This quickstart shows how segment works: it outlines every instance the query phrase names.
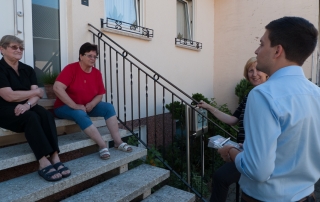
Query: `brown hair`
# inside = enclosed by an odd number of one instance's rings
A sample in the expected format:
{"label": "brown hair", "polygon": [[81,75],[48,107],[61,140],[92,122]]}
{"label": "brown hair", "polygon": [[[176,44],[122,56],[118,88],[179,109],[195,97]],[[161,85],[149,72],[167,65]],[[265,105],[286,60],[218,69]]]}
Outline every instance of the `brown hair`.
{"label": "brown hair", "polygon": [[82,56],[86,53],[92,51],[96,52],[97,56],[99,53],[98,54],[98,49],[97,45],[89,43],[90,42],[87,42],[85,43],[80,47],[79,52],[79,62],[80,60],[80,55],[82,55]]}
{"label": "brown hair", "polygon": [[315,48],[317,44],[318,32],[314,25],[305,19],[300,17],[284,17],[270,22],[265,28],[270,32],[268,37],[270,41],[272,47],[279,45],[281,45],[285,52],[285,56],[287,60],[292,61],[296,63],[301,66],[307,58],[311,55]]}
{"label": "brown hair", "polygon": [[[22,46],[24,46],[23,40],[22,40],[19,38],[15,36],[11,35],[6,35],[2,37],[0,41],[0,47],[4,48],[5,50],[9,45],[11,43],[17,43]],[[3,55],[2,52],[1,55]]]}
{"label": "brown hair", "polygon": [[9,45],[11,43],[17,43],[22,46],[24,45],[23,40],[22,40],[19,38],[15,36],[11,35],[6,35],[2,37],[0,41],[0,46],[6,49]]}

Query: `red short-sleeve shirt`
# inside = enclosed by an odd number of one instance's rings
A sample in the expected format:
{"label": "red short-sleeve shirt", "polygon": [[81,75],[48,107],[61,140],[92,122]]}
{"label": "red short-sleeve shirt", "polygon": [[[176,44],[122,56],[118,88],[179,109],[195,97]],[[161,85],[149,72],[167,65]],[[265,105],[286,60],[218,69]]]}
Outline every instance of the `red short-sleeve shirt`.
{"label": "red short-sleeve shirt", "polygon": [[[70,64],[65,67],[59,75],[56,80],[66,85],[66,92],[75,103],[85,105],[90,102],[98,95],[102,95],[106,93],[104,86],[101,73],[99,70],[92,66],[92,71],[89,73],[83,71],[80,66],[79,62],[75,62]],[[58,98],[57,98],[54,104],[54,108],[57,108],[65,104]]]}

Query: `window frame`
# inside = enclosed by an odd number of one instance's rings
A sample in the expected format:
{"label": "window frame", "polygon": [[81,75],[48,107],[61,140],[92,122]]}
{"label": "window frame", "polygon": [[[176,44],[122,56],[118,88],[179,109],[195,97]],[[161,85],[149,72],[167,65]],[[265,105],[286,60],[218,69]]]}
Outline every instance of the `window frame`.
{"label": "window frame", "polygon": [[[144,27],[145,21],[145,15],[144,17],[145,12],[144,10],[145,0],[135,0],[135,7],[138,18],[138,24],[139,29],[134,31],[135,30],[130,29],[131,25],[127,24],[120,23],[120,26],[124,29],[118,28],[117,29],[116,24],[113,20],[113,22],[107,21],[107,17],[106,0],[104,0],[105,5],[104,6],[104,15],[105,17],[101,23],[101,30],[107,32],[109,32],[121,35],[126,36],[132,37],[144,40],[151,41],[153,37],[153,29],[148,28]],[[146,28],[147,29],[151,32],[149,37],[145,35],[144,36]],[[105,21],[105,23],[102,22]],[[105,26],[103,25],[106,24]],[[129,32],[127,31],[130,30]]]}
{"label": "window frame", "polygon": [[[178,0],[176,1],[184,4],[185,14],[186,14],[185,18],[187,26],[187,33],[188,35],[186,39],[193,40],[194,36],[193,35],[194,25],[193,27],[194,8],[194,0]],[[178,10],[176,10],[177,12],[177,27],[177,32],[176,34],[178,39]]]}
{"label": "window frame", "polygon": [[[135,4],[135,8],[136,16],[137,26],[143,26],[142,19],[142,12],[143,0],[134,0]],[[106,9],[107,5],[107,0],[104,0],[104,19],[107,19],[108,18]],[[118,20],[126,23],[130,23],[128,22],[124,22],[126,21]]]}

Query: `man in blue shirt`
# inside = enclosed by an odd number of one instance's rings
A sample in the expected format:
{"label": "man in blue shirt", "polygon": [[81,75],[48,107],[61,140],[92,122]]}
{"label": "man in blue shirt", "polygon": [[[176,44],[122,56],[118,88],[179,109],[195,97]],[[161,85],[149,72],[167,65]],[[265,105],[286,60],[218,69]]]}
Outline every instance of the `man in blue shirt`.
{"label": "man in blue shirt", "polygon": [[242,202],[259,201],[278,202],[301,201],[315,201],[314,194],[314,184],[318,181],[320,174],[320,88],[305,78],[301,66],[314,50],[317,43],[318,32],[312,24],[303,18],[295,17],[284,17],[268,23],[264,34],[260,40],[261,44],[255,52],[257,56],[257,69],[271,76],[268,81],[254,88],[249,94],[245,112],[244,125],[246,136],[242,152],[231,146],[226,146],[218,150],[222,158],[227,161],[234,161],[241,175],[239,183],[243,192],[242,197]]}

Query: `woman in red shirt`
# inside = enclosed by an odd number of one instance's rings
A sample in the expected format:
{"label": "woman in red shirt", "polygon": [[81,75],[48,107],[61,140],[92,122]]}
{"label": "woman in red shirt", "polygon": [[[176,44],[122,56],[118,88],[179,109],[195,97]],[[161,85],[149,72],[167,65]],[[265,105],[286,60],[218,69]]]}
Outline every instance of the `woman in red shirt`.
{"label": "woman in red shirt", "polygon": [[113,105],[109,103],[101,101],[106,91],[103,82],[101,72],[93,66],[97,58],[98,52],[97,45],[86,43],[80,47],[79,54],[79,62],[71,63],[64,68],[57,78],[54,84],[54,91],[57,96],[54,106],[55,110],[54,111],[57,117],[75,121],[88,136],[98,144],[101,158],[106,159],[110,158],[110,154],[107,147],[98,130],[92,123],[89,117],[104,117],[108,128],[115,143],[115,148],[127,152],[131,152],[132,148],[121,140],[119,132],[118,123]]}

